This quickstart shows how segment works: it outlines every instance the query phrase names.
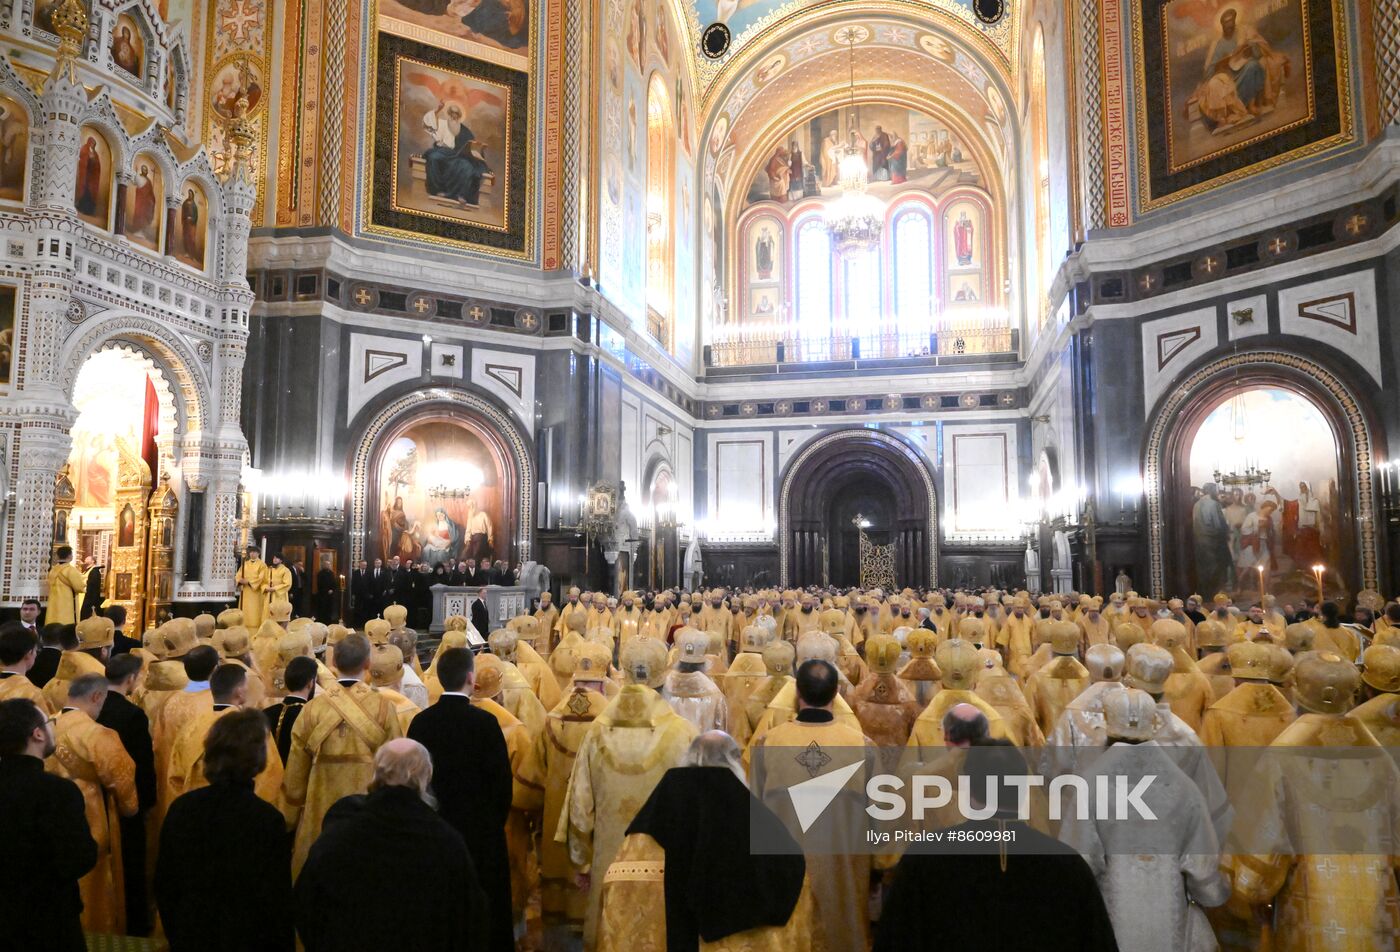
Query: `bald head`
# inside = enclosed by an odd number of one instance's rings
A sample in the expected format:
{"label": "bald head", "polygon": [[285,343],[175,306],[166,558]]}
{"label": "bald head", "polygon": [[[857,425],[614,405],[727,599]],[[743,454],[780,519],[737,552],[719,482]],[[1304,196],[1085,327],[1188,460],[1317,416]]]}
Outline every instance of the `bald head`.
{"label": "bald head", "polygon": [[425,747],[418,742],[407,738],[397,738],[384,743],[376,752],[374,758],[374,777],[370,785],[371,791],[387,787],[407,787],[413,789],[427,802],[432,802],[428,790],[433,771],[431,756]]}
{"label": "bald head", "polygon": [[942,724],[946,746],[954,748],[966,748],[987,737],[989,733],[989,723],[984,713],[975,706],[964,702],[955,705],[945,713]]}

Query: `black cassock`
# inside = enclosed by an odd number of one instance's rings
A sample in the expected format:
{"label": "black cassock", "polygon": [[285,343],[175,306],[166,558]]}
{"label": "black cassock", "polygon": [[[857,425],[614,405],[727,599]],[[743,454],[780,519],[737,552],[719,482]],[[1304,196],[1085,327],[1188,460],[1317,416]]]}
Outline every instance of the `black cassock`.
{"label": "black cassock", "polygon": [[338,581],[335,573],[331,569],[322,567],[318,572],[316,582],[317,588],[315,614],[316,619],[320,622],[328,624],[338,621],[336,608],[338,599]]}
{"label": "black cassock", "polygon": [[513,947],[509,860],[504,829],[511,805],[512,775],[504,736],[496,719],[489,713],[472,706],[468,698],[445,694],[438,702],[414,717],[407,736],[425,745],[433,759],[433,789],[439,801],[439,814],[463,836],[488,904],[488,948],[495,952],[509,952]]}
{"label": "black cassock", "polygon": [[487,911],[473,863],[460,835],[409,787],[385,787],[367,795],[351,795],[336,802],[326,814],[322,834],[313,845],[295,886],[296,926],[307,952],[345,952],[349,950],[400,950],[404,952],[451,952],[488,949],[486,930],[479,925]]}
{"label": "black cassock", "polygon": [[[953,949],[1060,950],[1067,952],[1117,952],[1117,943],[1098,885],[1088,865],[1073,849],[1014,820],[1004,825],[1016,837],[1003,856],[996,844],[984,842],[959,853],[946,845],[924,852],[906,852],[895,869],[893,885],[883,907],[872,952],[911,952]],[[950,829],[963,834],[1000,829],[996,820],[968,821]]]}

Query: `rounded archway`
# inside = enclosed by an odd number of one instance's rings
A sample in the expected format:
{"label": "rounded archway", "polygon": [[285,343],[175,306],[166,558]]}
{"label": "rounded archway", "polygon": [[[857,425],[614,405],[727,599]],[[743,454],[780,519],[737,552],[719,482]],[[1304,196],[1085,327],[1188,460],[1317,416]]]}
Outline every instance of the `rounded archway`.
{"label": "rounded archway", "polygon": [[834,584],[851,586],[859,582],[859,536],[863,529],[872,544],[893,546],[896,583],[904,587],[936,584],[937,512],[935,488],[929,470],[916,451],[894,436],[873,430],[844,430],[815,439],[797,454],[783,478],[780,501],[781,570],[786,585]]}
{"label": "rounded archway", "polygon": [[384,407],[366,426],[352,460],[351,560],[400,557],[435,564],[452,559],[502,560],[513,565],[531,559],[534,475],[529,444],[506,413],[481,396],[456,390],[437,389],[414,392]]}
{"label": "rounded archway", "polygon": [[1145,454],[1144,487],[1147,493],[1152,591],[1195,591],[1208,599],[1221,590],[1236,600],[1257,600],[1262,591],[1280,598],[1316,597],[1315,565],[1323,566],[1328,597],[1376,586],[1378,569],[1373,473],[1375,432],[1354,395],[1329,370],[1305,358],[1279,352],[1259,351],[1229,357],[1201,368],[1168,395],[1157,409]]}

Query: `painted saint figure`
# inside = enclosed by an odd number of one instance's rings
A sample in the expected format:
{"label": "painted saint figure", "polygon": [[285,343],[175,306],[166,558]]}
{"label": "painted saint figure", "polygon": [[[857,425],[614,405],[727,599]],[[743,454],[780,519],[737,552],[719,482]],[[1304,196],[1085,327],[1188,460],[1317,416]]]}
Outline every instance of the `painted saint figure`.
{"label": "painted saint figure", "polygon": [[179,215],[183,253],[202,268],[204,258],[203,227],[198,203],[194,190],[190,187],[181,205]]}
{"label": "painted saint figure", "polygon": [[1220,33],[1205,56],[1202,82],[1194,98],[1205,124],[1214,132],[1219,133],[1274,111],[1291,64],[1287,56],[1274,51],[1270,45],[1252,26],[1238,24],[1238,10],[1227,8],[1219,15]]}
{"label": "painted saint figure", "polygon": [[880,126],[876,124],[874,137],[870,141],[869,145],[870,157],[870,180],[876,182],[889,181],[891,176],[888,161],[892,144],[889,136]]}
{"label": "painted saint figure", "polygon": [[1231,559],[1228,545],[1229,527],[1220,504],[1215,483],[1207,483],[1202,488],[1202,494],[1195,502],[1192,515],[1193,552],[1197,574],[1197,587],[1203,591],[1222,590],[1229,585],[1231,573]]}
{"label": "painted saint figure", "polygon": [[476,500],[469,496],[467,502],[468,517],[466,525],[467,547],[466,558],[478,560],[491,557],[494,553],[494,529],[490,518],[484,510],[477,507]]}
{"label": "painted saint figure", "polygon": [[789,190],[790,168],[789,162],[790,156],[786,148],[779,146],[767,165],[766,170],[769,182],[770,197],[775,201],[783,202],[787,199]]}
{"label": "painted saint figure", "polygon": [[439,507],[434,510],[434,520],[423,533],[422,550],[423,560],[433,567],[457,556],[461,545],[462,533],[461,527],[448,516],[445,508]]}
{"label": "painted saint figure", "polygon": [[765,227],[760,233],[755,243],[755,265],[758,277],[762,280],[767,280],[771,278],[773,270],[775,245],[773,236],[771,231]]}
{"label": "painted saint figure", "polygon": [[953,228],[956,259],[959,266],[967,266],[972,263],[973,251],[974,227],[965,209],[960,215]]}
{"label": "painted saint figure", "polygon": [[902,184],[907,181],[908,163],[908,145],[897,131],[891,134],[891,143],[888,160],[890,180],[892,184]]}
{"label": "painted saint figure", "polygon": [[434,142],[424,153],[426,165],[426,186],[429,194],[455,202],[467,208],[479,208],[480,189],[483,175],[490,170],[479,151],[479,145],[472,131],[464,122],[461,108],[457,103],[447,104],[440,101],[435,109],[425,114],[422,123]]}
{"label": "painted saint figure", "polygon": [[99,216],[99,205],[104,183],[103,160],[100,148],[95,138],[89,135],[80,150],[77,166],[77,184],[75,200],[75,208],[81,215],[92,216]]}
{"label": "painted saint figure", "polygon": [[155,189],[149,166],[142,162],[139,168],[133,187],[134,191],[129,219],[125,224],[128,233],[141,236],[154,243],[158,233],[156,216],[157,204]]}
{"label": "painted saint figure", "polygon": [[528,18],[525,0],[480,0],[474,8],[462,18],[462,23],[471,31],[508,49],[520,49],[526,47],[529,39]]}
{"label": "painted saint figure", "polygon": [[134,76],[140,76],[141,71],[140,54],[134,41],[130,27],[122,25],[113,41],[112,50],[113,61],[126,72]]}
{"label": "painted saint figure", "polygon": [[822,168],[822,187],[835,187],[839,181],[839,167],[842,150],[839,138],[839,131],[832,129],[822,144],[821,150]]}

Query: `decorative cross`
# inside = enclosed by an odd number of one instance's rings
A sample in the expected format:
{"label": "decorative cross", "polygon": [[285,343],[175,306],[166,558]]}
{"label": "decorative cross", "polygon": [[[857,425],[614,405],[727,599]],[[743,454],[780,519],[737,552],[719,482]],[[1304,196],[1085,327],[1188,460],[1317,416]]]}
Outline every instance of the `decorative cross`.
{"label": "decorative cross", "polygon": [[1201,267],[1208,275],[1213,273],[1218,266],[1218,261],[1214,256],[1208,255],[1202,259]]}
{"label": "decorative cross", "polygon": [[825,753],[816,741],[812,741],[794,760],[807,771],[810,777],[814,777],[826,766],[831,762],[831,756]]}
{"label": "decorative cross", "polygon": [[1155,279],[1153,275],[1149,273],[1141,276],[1139,283],[1141,287],[1144,291],[1150,291],[1155,283]]}
{"label": "decorative cross", "polygon": [[420,314],[423,314],[431,308],[431,304],[428,298],[424,297],[418,297],[413,304],[414,309]]}
{"label": "decorative cross", "polygon": [[521,324],[527,329],[532,330],[536,327],[538,320],[532,312],[525,312],[521,318]]}
{"label": "decorative cross", "polygon": [[1355,236],[1361,234],[1367,227],[1369,223],[1368,217],[1360,213],[1356,213],[1347,221],[1346,228],[1347,232]]}
{"label": "decorative cross", "polygon": [[1271,240],[1268,247],[1271,253],[1277,256],[1283,254],[1288,248],[1288,243],[1286,239],[1280,236]]}
{"label": "decorative cross", "polygon": [[1000,401],[1003,406],[1009,407],[1014,405],[1016,399],[1014,394],[1010,393],[1005,393],[1000,397]]}
{"label": "decorative cross", "polygon": [[485,318],[485,310],[478,305],[473,305],[467,312],[470,319],[475,322],[479,322]]}
{"label": "decorative cross", "polygon": [[371,292],[364,288],[360,288],[354,294],[356,302],[362,306],[368,305],[372,297]]}

